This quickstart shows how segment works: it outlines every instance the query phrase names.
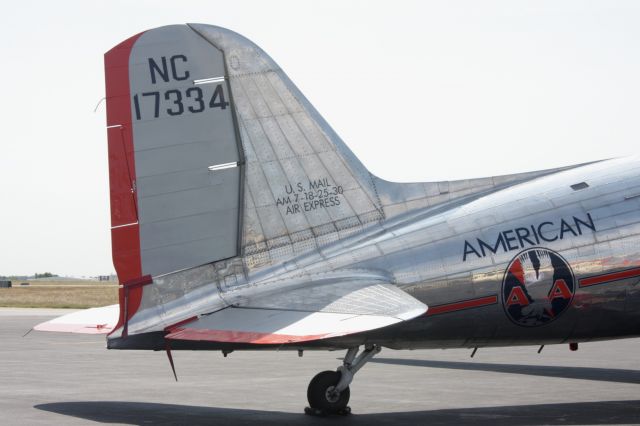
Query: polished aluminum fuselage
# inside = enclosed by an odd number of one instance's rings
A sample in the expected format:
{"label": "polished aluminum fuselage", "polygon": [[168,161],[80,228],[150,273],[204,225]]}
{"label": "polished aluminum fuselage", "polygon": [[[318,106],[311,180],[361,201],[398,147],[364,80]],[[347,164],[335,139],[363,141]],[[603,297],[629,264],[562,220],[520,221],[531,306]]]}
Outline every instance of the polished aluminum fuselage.
{"label": "polished aluminum fuselage", "polygon": [[[288,286],[319,279],[374,279],[393,283],[429,307],[426,315],[382,329],[303,344],[277,346],[282,349],[343,348],[370,342],[397,349],[500,346],[561,343],[640,336],[640,159],[631,158],[604,161],[552,173],[523,182],[490,189],[430,207],[411,210],[278,264],[237,273],[235,284],[226,285],[220,281],[198,287],[174,310],[168,301],[163,312],[186,318],[194,312],[211,312],[264,294],[270,287],[282,290]],[[546,323],[527,326],[517,323],[507,312],[507,298],[503,288],[509,267],[520,254],[533,248],[541,252],[551,252],[563,259],[571,276],[572,298],[567,308]],[[155,314],[159,296],[179,283],[203,281],[211,276],[207,268],[154,279],[154,291],[144,294],[140,313],[130,321],[130,329],[141,335],[126,339],[110,338],[109,347],[127,349],[162,349],[163,343],[162,323],[158,328]],[[206,342],[174,342],[174,349],[259,349],[253,345]]]}
{"label": "polished aluminum fuselage", "polygon": [[[640,334],[640,278],[632,271],[640,265],[640,161],[636,158],[605,161],[557,173],[483,195],[477,195],[442,206],[411,212],[384,223],[382,227],[349,238],[323,251],[323,259],[299,259],[297,263],[311,273],[329,268],[355,274],[359,271],[376,271],[391,278],[400,287],[430,307],[426,315],[384,330],[370,332],[364,339],[395,348],[436,348],[544,344],[626,337]],[[553,250],[564,258],[573,272],[575,285],[573,300],[568,308],[554,320],[538,326],[526,327],[513,322],[505,312],[502,285],[509,262],[520,252],[531,247]],[[586,285],[588,277],[603,277],[596,285]],[[627,275],[614,272],[631,270]]]}
{"label": "polished aluminum fuselage", "polygon": [[[339,334],[334,328],[299,327],[295,339],[280,340],[286,347],[352,347],[367,341],[397,348],[478,346],[570,342],[637,335],[640,331],[640,159],[621,159],[508,175],[445,182],[391,183],[371,175],[271,57],[252,42],[234,32],[207,24],[165,26],[145,32],[118,45],[105,56],[110,159],[113,259],[121,283],[119,323],[108,337],[108,347],[164,349],[167,332],[187,323],[200,323],[198,330],[289,335],[287,327],[300,323],[299,317],[262,327],[243,317],[217,323],[211,316],[228,308],[256,309],[345,315],[371,321],[376,315],[385,319],[384,325],[370,323]],[[199,336],[188,339],[172,339],[177,349],[214,349],[222,345],[255,346],[255,340]],[[392,288],[394,296],[380,296],[373,288],[378,284]],[[356,292],[363,282],[372,289],[365,298]],[[202,98],[211,99],[206,110]]]}

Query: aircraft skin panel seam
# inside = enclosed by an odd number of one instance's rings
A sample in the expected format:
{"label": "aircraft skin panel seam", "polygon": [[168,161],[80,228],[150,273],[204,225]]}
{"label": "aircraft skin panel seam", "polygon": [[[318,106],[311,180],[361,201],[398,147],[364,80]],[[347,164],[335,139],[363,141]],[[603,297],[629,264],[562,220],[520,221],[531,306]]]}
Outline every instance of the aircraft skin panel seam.
{"label": "aircraft skin panel seam", "polygon": [[[225,51],[221,49],[222,54],[225,84],[228,90],[234,134],[235,138],[237,154],[238,158],[236,164],[239,171],[239,186],[237,203],[238,211],[236,238],[236,256],[243,256],[244,229],[245,225],[244,213],[246,206],[245,198],[246,186],[246,155],[244,147],[238,114],[235,105],[235,96],[229,80],[229,71],[227,65],[227,59]],[[193,29],[190,25],[186,25],[204,39],[201,34]]]}

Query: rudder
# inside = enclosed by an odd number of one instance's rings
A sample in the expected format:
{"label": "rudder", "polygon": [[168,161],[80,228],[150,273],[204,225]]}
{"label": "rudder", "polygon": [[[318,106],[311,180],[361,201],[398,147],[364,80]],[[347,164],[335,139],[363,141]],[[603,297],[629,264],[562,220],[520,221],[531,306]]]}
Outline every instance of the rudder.
{"label": "rudder", "polygon": [[381,219],[382,212],[371,176],[271,58],[252,42],[231,31],[208,25],[191,24],[162,27],[145,32],[105,54],[111,189],[113,254],[121,283],[146,274],[156,276],[242,255],[246,266],[258,268],[274,264],[335,240]]}

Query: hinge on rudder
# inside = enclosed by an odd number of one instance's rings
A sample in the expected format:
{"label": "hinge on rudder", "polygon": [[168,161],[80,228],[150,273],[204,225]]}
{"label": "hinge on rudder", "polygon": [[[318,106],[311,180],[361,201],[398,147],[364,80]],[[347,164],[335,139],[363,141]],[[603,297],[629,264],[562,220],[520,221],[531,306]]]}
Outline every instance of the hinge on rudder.
{"label": "hinge on rudder", "polygon": [[153,279],[151,275],[147,275],[127,281],[122,284],[124,293],[124,308],[123,327],[122,338],[126,338],[128,334],[129,305],[129,293],[131,289],[139,288],[149,284],[153,284]]}

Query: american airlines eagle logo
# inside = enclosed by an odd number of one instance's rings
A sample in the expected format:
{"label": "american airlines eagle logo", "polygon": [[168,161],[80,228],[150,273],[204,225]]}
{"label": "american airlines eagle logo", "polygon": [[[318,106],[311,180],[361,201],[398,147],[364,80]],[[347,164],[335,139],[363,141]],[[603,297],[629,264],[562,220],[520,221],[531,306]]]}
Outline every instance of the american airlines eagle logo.
{"label": "american airlines eagle logo", "polygon": [[570,305],[575,291],[575,280],[570,266],[559,254],[544,248],[531,248],[520,253],[510,262],[504,276],[502,288],[502,300],[504,309],[508,317],[517,325],[530,327],[543,325],[552,321],[565,312]]}

